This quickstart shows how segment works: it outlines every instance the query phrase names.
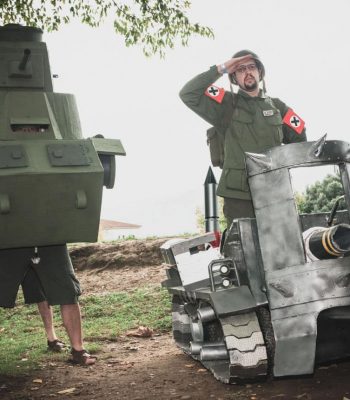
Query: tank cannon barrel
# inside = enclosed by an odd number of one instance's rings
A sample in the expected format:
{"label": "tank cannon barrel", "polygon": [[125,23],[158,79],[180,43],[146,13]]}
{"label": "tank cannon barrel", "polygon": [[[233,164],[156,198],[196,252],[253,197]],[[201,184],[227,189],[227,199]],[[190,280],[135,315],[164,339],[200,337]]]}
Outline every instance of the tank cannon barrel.
{"label": "tank cannon barrel", "polygon": [[350,251],[350,225],[346,224],[339,224],[329,228],[317,227],[313,227],[303,233],[307,258],[311,261],[323,259],[328,259],[337,258],[343,256]]}
{"label": "tank cannon barrel", "polygon": [[24,71],[29,60],[31,55],[31,50],[27,48],[23,50],[23,56],[21,62],[19,63],[18,68],[20,71]]}

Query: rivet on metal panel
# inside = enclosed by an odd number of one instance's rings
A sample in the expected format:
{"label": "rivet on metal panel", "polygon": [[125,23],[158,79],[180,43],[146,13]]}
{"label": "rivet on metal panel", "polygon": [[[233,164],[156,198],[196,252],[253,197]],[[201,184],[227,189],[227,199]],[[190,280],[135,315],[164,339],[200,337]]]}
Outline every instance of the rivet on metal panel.
{"label": "rivet on metal panel", "polygon": [[0,214],[8,214],[10,211],[10,202],[8,194],[0,194]]}
{"label": "rivet on metal panel", "polygon": [[63,156],[63,150],[61,149],[55,149],[52,151],[52,155],[57,158],[62,158]]}
{"label": "rivet on metal panel", "polygon": [[76,208],[81,209],[85,209],[87,206],[87,198],[86,194],[84,190],[77,190],[76,195]]}
{"label": "rivet on metal panel", "polygon": [[21,150],[13,150],[11,153],[11,158],[14,159],[21,159],[23,155]]}

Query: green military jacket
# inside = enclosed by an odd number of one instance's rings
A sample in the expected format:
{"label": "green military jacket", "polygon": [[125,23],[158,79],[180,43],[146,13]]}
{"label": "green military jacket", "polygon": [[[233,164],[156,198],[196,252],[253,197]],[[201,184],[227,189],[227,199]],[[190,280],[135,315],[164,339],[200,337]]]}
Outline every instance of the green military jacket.
{"label": "green military jacket", "polygon": [[207,71],[197,76],[187,83],[180,92],[180,97],[186,105],[209,123],[215,127],[218,132],[224,136],[224,156],[223,169],[217,191],[218,196],[242,199],[251,199],[245,169],[245,152],[257,153],[278,145],[302,141],[306,140],[305,128],[299,133],[281,121],[290,109],[281,100],[268,97],[261,91],[258,97],[252,97],[241,90],[236,94],[221,90],[217,99],[208,95],[207,89],[221,76],[217,71],[217,67],[213,66]]}

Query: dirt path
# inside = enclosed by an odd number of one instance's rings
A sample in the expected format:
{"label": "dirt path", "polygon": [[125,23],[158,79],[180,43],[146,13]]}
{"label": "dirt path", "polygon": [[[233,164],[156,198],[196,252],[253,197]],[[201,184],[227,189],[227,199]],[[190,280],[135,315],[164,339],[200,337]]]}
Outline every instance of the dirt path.
{"label": "dirt path", "polygon": [[[19,378],[0,377],[0,399],[13,400],[33,400],[54,398],[63,399],[79,399],[94,400],[99,399],[114,400],[187,399],[246,400],[267,400],[271,399],[284,400],[294,399],[307,400],[337,400],[350,399],[350,362],[318,368],[313,377],[275,380],[270,382],[241,386],[230,386],[219,383],[209,372],[202,368],[200,363],[194,361],[176,348],[170,334],[166,334],[147,338],[119,337],[116,342],[108,342],[98,356],[97,366],[87,368],[71,365],[64,361],[49,362],[27,376]],[[129,244],[128,252],[135,261],[135,265],[124,267],[120,265],[112,265],[104,269],[109,249],[105,247],[100,252],[106,260],[97,262],[96,253],[86,249],[78,255],[73,253],[73,259],[79,269],[77,273],[86,294],[100,293],[133,289],[144,284],[159,285],[164,278],[163,268],[159,265],[146,265],[146,257],[137,263],[142,257],[137,251],[145,252],[147,247],[140,243]],[[95,259],[97,269],[92,268],[90,257]],[[155,242],[153,248],[157,250],[159,243]],[[147,251],[152,255],[150,247]],[[114,248],[115,253],[120,250]],[[128,282],[127,289],[124,282]]]}
{"label": "dirt path", "polygon": [[[266,400],[270,399],[285,400],[289,399],[314,400],[341,400],[345,397],[350,397],[349,383],[350,363],[334,365],[325,369],[318,369],[313,378],[284,379],[265,383],[241,386],[230,386],[219,383],[198,363],[193,361],[176,349],[169,334],[150,339],[132,340],[123,338],[116,343],[108,344],[99,356],[98,366],[88,368],[72,366],[64,362],[53,363],[25,378],[2,382],[0,377],[0,387],[6,383],[7,388],[0,391],[0,399],[18,400],[45,399],[51,398],[68,399],[76,398],[89,400],[102,399],[112,400],[175,399],[211,399],[222,400],[235,399]],[[33,379],[42,379],[42,384],[33,383]],[[70,394],[58,394],[65,390],[71,390]]]}

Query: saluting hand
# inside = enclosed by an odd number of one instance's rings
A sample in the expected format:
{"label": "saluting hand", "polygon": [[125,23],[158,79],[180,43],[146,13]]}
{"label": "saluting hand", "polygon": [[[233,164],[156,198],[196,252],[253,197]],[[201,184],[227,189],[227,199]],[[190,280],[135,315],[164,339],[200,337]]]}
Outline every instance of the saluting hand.
{"label": "saluting hand", "polygon": [[224,63],[217,66],[218,70],[218,72],[222,74],[228,72],[226,73],[230,74],[234,73],[239,66],[240,65],[253,59],[251,55],[246,55],[239,57],[230,59]]}

